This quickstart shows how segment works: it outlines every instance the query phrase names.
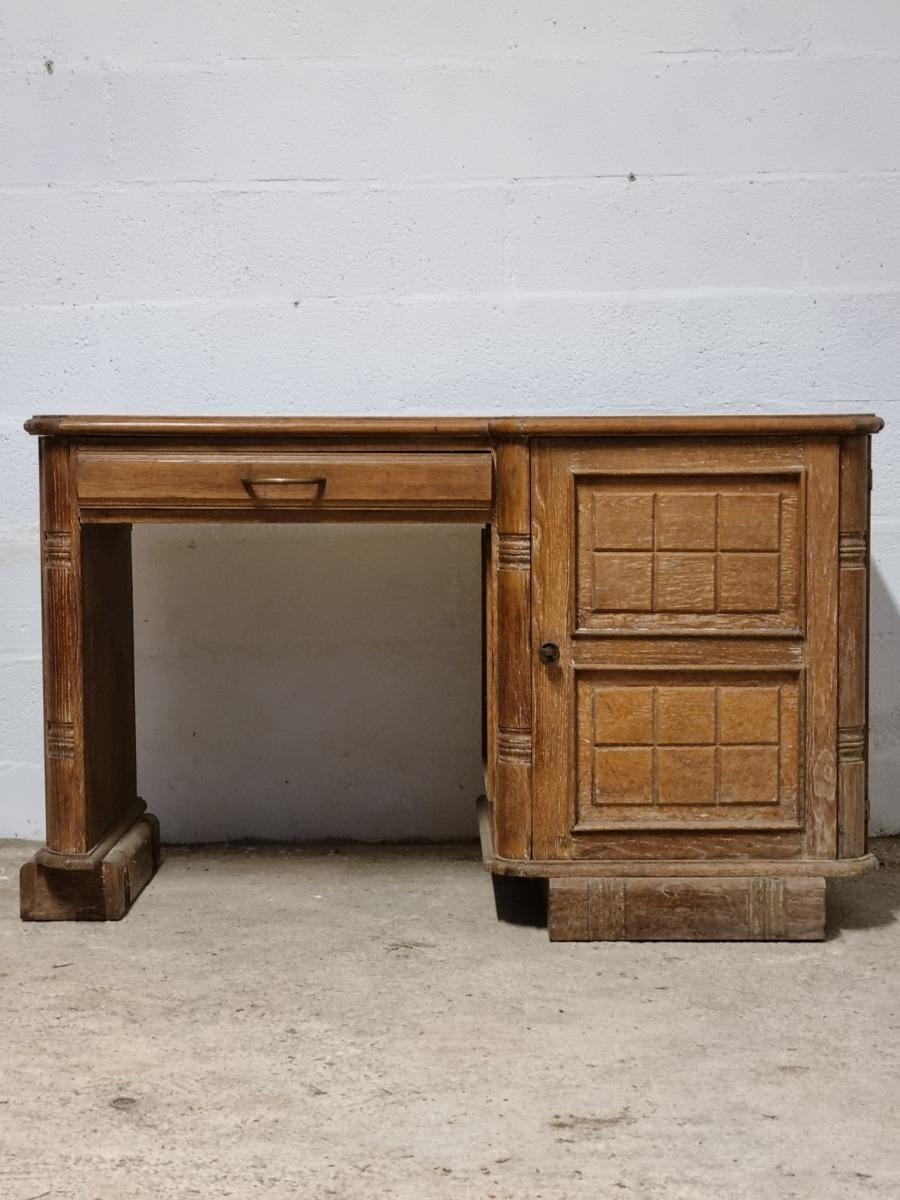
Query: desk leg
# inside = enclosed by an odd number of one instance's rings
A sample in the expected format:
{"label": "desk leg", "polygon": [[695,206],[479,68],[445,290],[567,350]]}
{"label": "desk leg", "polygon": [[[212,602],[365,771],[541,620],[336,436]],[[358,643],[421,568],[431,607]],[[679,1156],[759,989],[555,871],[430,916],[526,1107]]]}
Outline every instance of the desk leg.
{"label": "desk leg", "polygon": [[130,525],[80,525],[72,480],[70,446],[66,438],[44,438],[41,442],[41,518],[45,772],[47,843],[22,869],[20,879],[21,915],[25,920],[116,919],[123,916],[159,865],[158,823],[146,813],[136,791],[131,542]]}

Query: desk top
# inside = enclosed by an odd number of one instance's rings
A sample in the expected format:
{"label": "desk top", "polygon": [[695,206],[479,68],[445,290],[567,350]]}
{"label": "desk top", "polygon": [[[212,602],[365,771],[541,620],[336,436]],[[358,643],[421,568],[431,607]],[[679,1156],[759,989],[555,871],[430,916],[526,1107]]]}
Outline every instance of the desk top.
{"label": "desk top", "polygon": [[26,431],[37,435],[116,438],[155,437],[245,438],[316,437],[455,437],[468,438],[519,437],[736,436],[845,435],[877,432],[885,424],[879,416],[867,414],[632,416],[432,417],[415,418],[349,417],[174,416],[87,415],[36,415],[25,423]]}

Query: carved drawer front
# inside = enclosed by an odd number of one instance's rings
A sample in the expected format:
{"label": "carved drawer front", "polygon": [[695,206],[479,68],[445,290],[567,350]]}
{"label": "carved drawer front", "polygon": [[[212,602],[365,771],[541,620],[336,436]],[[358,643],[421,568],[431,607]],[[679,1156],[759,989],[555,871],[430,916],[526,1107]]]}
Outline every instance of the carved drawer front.
{"label": "carved drawer front", "polygon": [[576,832],[609,828],[710,827],[797,828],[800,760],[800,673],[732,670],[691,672],[578,670],[576,687],[578,760]]}
{"label": "carved drawer front", "polygon": [[599,632],[797,632],[800,622],[799,475],[782,476],[578,476],[576,488],[577,520],[577,629]]}
{"label": "carved drawer front", "polygon": [[492,497],[492,460],[489,452],[329,453],[229,451],[168,453],[82,449],[78,454],[77,492],[80,505],[91,510],[114,507],[163,508],[168,506],[251,510],[256,509],[334,510],[345,509],[490,509]]}

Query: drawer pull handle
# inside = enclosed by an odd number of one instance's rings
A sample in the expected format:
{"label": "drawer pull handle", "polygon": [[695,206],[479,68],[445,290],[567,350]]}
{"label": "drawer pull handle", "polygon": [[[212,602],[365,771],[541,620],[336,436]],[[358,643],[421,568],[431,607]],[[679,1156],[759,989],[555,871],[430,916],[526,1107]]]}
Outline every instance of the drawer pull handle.
{"label": "drawer pull handle", "polygon": [[559,660],[560,654],[559,645],[550,642],[542,644],[539,648],[538,653],[541,661],[547,664],[553,663]]}
{"label": "drawer pull handle", "polygon": [[327,481],[325,476],[307,478],[283,477],[244,477],[241,482],[248,494],[255,500],[264,500],[265,496],[260,496],[256,489],[260,487],[287,487],[292,486],[296,487],[315,488],[315,494],[304,498],[315,499],[322,495]]}

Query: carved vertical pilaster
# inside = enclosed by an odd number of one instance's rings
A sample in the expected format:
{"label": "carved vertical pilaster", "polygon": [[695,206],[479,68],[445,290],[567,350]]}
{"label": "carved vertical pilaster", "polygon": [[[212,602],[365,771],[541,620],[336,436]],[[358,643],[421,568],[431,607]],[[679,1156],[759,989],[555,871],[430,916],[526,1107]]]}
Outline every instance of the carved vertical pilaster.
{"label": "carved vertical pilaster", "polygon": [[62,853],[80,853],[87,850],[84,804],[83,708],[82,701],[81,586],[78,524],[70,475],[70,451],[68,438],[42,438],[40,444],[41,536],[42,581],[44,716],[46,820],[48,848]]}
{"label": "carved vertical pilaster", "polygon": [[498,856],[523,860],[531,855],[531,779],[532,745],[530,469],[529,445],[524,438],[497,443],[497,506],[493,546],[495,614],[494,621],[496,708],[494,748],[494,841]]}
{"label": "carved vertical pilaster", "polygon": [[841,438],[840,471],[839,598],[838,613],[838,720],[837,743],[838,782],[838,852],[841,857],[857,857],[866,853],[868,816],[867,771],[868,647],[869,473],[870,439],[865,434]]}

